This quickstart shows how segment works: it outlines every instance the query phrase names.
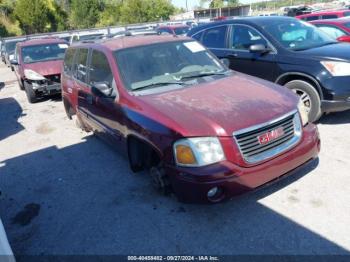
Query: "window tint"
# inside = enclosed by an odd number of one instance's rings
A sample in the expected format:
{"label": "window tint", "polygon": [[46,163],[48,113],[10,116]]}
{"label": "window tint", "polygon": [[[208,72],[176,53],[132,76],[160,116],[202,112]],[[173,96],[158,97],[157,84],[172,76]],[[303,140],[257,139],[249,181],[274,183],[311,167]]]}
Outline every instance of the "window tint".
{"label": "window tint", "polygon": [[308,16],[308,18],[307,16],[305,20],[308,21],[318,20],[320,18],[317,16]]}
{"label": "window tint", "polygon": [[72,72],[72,68],[74,56],[76,50],[72,48],[69,49],[68,48],[65,54],[64,62],[63,67],[65,73],[70,73]]}
{"label": "window tint", "polygon": [[202,41],[205,46],[211,48],[225,48],[226,46],[225,40],[226,38],[227,26],[219,26],[221,27],[217,27],[211,28],[204,32]]}
{"label": "window tint", "polygon": [[332,26],[322,25],[318,25],[318,26],[320,29],[321,30],[330,36],[335,39],[341,36],[346,35],[346,33],[340,29]]}
{"label": "window tint", "polygon": [[92,85],[95,83],[100,82],[104,82],[108,83],[111,88],[113,85],[114,80],[113,75],[106,56],[101,52],[97,51],[94,50],[92,54],[90,69],[90,84]]}
{"label": "window tint", "polygon": [[74,65],[73,71],[74,75],[75,78],[83,82],[86,82],[86,69],[88,53],[88,49],[80,49],[78,52],[76,61]]}
{"label": "window tint", "polygon": [[256,30],[246,26],[239,25],[235,25],[233,26],[232,35],[232,47],[233,49],[244,50],[249,50],[250,46],[253,45],[258,44],[262,44],[267,47],[268,43],[267,42]]}
{"label": "window tint", "polygon": [[324,15],[323,14],[322,19],[331,19],[338,18],[338,16],[336,15]]}

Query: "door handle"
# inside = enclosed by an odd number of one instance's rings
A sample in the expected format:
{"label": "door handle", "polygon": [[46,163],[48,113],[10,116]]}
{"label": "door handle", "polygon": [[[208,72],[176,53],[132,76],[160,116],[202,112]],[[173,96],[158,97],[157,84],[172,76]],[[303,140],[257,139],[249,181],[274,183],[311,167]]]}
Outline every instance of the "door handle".
{"label": "door handle", "polygon": [[238,54],[237,53],[231,53],[226,56],[230,58],[234,58],[238,57]]}

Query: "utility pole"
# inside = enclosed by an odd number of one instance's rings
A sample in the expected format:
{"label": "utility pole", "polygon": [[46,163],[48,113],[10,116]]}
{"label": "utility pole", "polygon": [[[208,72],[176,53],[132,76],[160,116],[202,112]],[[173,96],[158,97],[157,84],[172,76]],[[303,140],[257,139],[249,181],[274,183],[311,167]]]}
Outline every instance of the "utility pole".
{"label": "utility pole", "polygon": [[186,11],[188,12],[189,11],[188,8],[188,0],[186,0]]}

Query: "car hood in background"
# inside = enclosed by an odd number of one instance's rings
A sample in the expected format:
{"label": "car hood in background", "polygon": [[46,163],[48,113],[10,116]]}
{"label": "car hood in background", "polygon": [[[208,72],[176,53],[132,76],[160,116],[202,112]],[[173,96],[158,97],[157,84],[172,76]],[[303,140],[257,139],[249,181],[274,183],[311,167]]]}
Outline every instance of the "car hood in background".
{"label": "car hood in background", "polygon": [[61,74],[63,60],[52,60],[54,61],[36,62],[38,63],[23,64],[23,68],[26,69],[30,69],[38,73],[43,76]]}
{"label": "car hood in background", "polygon": [[309,49],[301,51],[295,51],[299,54],[304,54],[302,55],[308,57],[312,57],[318,60],[328,60],[326,59],[335,60],[341,60],[350,61],[350,44],[348,43],[338,43],[334,44],[326,45],[325,46]]}
{"label": "car hood in background", "polygon": [[152,108],[157,121],[167,126],[172,128],[184,136],[232,136],[232,132],[255,125],[264,123],[277,118],[296,109],[298,98],[289,90],[266,81],[238,73],[236,73],[232,76],[202,84],[186,87],[182,89],[158,94],[147,95],[137,97],[143,101],[145,107]]}

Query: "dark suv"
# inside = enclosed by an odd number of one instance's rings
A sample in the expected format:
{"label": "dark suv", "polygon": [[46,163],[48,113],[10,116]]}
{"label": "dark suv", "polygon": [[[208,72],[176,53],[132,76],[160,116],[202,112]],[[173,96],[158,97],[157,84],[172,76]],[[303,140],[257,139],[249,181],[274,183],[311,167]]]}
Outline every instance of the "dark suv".
{"label": "dark suv", "polygon": [[62,77],[62,91],[64,105],[69,118],[76,114],[78,123],[85,131],[92,131],[111,143],[119,150],[127,155],[133,171],[148,170],[155,184],[161,191],[166,192],[172,188],[180,200],[205,201],[216,202],[255,188],[281,176],[317,157],[321,145],[316,126],[309,123],[305,107],[291,91],[272,83],[229,70],[199,43],[187,37],[161,36],[136,36],[134,37],[123,37],[99,43],[86,43],[70,47],[66,52]]}
{"label": "dark suv", "polygon": [[309,112],[309,120],[314,121],[320,118],[323,112],[332,112],[350,109],[350,45],[345,43],[339,43],[314,26],[294,18],[282,17],[252,17],[207,24],[193,29],[189,32],[190,36],[200,41],[232,69],[274,82],[289,88],[299,95]]}

